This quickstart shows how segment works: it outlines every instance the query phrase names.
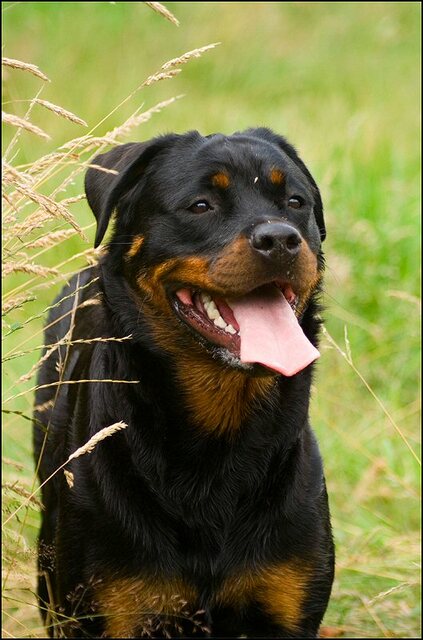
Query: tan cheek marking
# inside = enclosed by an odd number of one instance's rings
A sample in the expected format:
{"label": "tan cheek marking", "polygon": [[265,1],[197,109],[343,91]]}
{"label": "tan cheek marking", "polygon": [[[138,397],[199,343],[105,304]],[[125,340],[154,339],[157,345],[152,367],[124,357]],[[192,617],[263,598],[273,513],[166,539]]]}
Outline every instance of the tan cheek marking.
{"label": "tan cheek marking", "polygon": [[307,242],[303,240],[300,253],[298,256],[293,279],[293,285],[299,297],[299,303],[297,307],[297,314],[300,315],[305,307],[309,299],[319,283],[323,274],[319,271],[317,257],[310,248]]}
{"label": "tan cheek marking", "polygon": [[278,169],[272,169],[270,175],[270,180],[272,184],[277,185],[281,185],[284,180],[284,175],[282,171]]}
{"label": "tan cheek marking", "polygon": [[264,262],[256,259],[249,242],[247,238],[242,236],[238,238],[225,248],[220,255],[213,263],[210,268],[210,274],[215,284],[222,288],[227,295],[228,290],[234,296],[243,294],[250,287],[252,282],[262,282],[266,276],[267,268]]}
{"label": "tan cheek marking", "polygon": [[229,179],[228,175],[222,172],[223,173],[218,173],[213,176],[212,178],[212,182],[213,186],[214,186],[225,189],[229,187],[230,183],[230,179]]}
{"label": "tan cheek marking", "polygon": [[162,282],[175,282],[179,281],[188,283],[194,287],[199,287],[205,289],[209,289],[213,288],[213,283],[208,276],[209,262],[207,259],[196,257],[189,257],[187,258],[174,258],[162,263],[142,274],[137,278],[137,283],[142,290],[148,290],[151,296],[156,297],[162,290]]}
{"label": "tan cheek marking", "polygon": [[105,637],[116,638],[124,638],[139,637],[134,634],[145,625],[148,630],[148,619],[160,614],[178,616],[183,609],[188,609],[190,614],[194,614],[197,608],[196,603],[197,595],[195,589],[179,579],[158,581],[136,578],[122,578],[103,583],[96,593],[96,598],[99,609],[99,613],[105,617]]}
{"label": "tan cheek marking", "polygon": [[223,585],[216,597],[217,603],[242,608],[254,600],[258,600],[266,612],[277,622],[290,631],[294,632],[300,629],[302,615],[304,603],[311,577],[310,568],[299,561],[291,561],[280,565],[261,570],[255,574],[249,572],[229,578]]}
{"label": "tan cheek marking", "polygon": [[140,235],[137,235],[132,242],[130,248],[126,253],[126,258],[129,259],[133,257],[137,254],[141,247],[144,241],[144,237]]}

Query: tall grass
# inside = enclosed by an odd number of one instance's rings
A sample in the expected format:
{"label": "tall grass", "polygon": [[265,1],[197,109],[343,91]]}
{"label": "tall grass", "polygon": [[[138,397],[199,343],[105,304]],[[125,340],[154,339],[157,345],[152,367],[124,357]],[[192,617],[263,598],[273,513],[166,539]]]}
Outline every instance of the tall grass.
{"label": "tall grass", "polygon": [[[230,132],[254,125],[266,124],[291,139],[312,169],[324,196],[328,234],[325,250],[327,256],[325,330],[313,397],[312,419],[324,457],[337,550],[337,570],[332,599],[324,622],[335,634],[350,637],[418,637],[420,632],[420,550],[419,379],[420,248],[418,114],[419,3],[369,3],[172,3],[171,8],[180,21],[180,28],[137,3],[4,3],[5,104],[3,285],[4,429],[3,462],[4,518],[3,634],[8,637],[44,637],[34,598],[37,535],[40,509],[31,453],[31,421],[34,379],[39,364],[43,321],[56,293],[71,274],[97,260],[90,240],[95,229],[82,190],[82,176],[98,152],[122,141],[149,137],[163,131],[191,129]],[[179,53],[216,40],[223,43],[212,54],[185,66],[162,64]],[[177,95],[187,94],[183,101],[168,96],[171,78]]]}

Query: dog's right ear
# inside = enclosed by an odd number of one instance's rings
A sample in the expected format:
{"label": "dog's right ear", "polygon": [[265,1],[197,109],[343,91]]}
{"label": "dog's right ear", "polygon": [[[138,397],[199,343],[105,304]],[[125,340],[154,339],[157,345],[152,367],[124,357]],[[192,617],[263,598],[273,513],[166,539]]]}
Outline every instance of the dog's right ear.
{"label": "dog's right ear", "polygon": [[86,173],[85,182],[85,189],[88,202],[97,220],[97,228],[94,247],[98,247],[102,240],[107,229],[111,216],[121,197],[133,187],[142,176],[148,164],[157,153],[165,147],[173,136],[165,136],[142,143],[130,143],[119,146],[106,153],[95,157],[92,164],[105,169],[90,167]]}

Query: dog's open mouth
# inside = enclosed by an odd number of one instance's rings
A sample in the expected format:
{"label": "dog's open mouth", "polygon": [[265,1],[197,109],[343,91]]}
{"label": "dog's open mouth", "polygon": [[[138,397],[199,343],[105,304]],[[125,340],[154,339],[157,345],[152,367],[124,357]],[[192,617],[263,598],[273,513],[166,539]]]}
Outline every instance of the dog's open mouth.
{"label": "dog's open mouth", "polygon": [[257,363],[284,375],[291,376],[303,369],[320,355],[317,349],[311,344],[302,331],[295,314],[297,297],[289,284],[271,283],[260,287],[243,296],[224,299],[206,291],[185,287],[176,290],[173,297],[173,305],[179,317],[197,333],[213,345],[221,346],[242,363]]}

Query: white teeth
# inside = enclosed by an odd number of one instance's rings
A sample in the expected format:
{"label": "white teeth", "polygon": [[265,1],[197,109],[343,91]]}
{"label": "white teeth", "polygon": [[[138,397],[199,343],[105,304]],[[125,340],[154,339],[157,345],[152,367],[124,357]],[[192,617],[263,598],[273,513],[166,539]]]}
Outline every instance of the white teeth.
{"label": "white teeth", "polygon": [[226,332],[232,335],[235,335],[237,332],[234,327],[230,324],[225,327],[225,332]]}
{"label": "white teeth", "polygon": [[221,318],[219,311],[213,301],[212,301],[205,307],[208,316],[211,320],[215,320]]}
{"label": "white teeth", "polygon": [[224,319],[219,315],[219,317],[215,319],[214,320],[214,325],[218,327],[224,329],[228,326],[227,325]]}
{"label": "white teeth", "polygon": [[221,315],[216,305],[210,295],[201,291],[201,301],[208,317],[213,322],[216,327],[223,329],[228,333],[232,335],[238,334],[237,332],[231,324],[227,324]]}

